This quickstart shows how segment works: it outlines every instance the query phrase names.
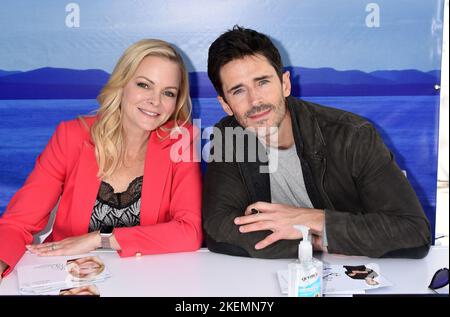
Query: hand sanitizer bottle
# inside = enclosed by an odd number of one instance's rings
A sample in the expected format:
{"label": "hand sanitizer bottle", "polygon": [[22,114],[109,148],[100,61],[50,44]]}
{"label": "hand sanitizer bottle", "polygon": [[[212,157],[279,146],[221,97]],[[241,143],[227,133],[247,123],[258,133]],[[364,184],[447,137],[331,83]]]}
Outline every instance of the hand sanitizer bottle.
{"label": "hand sanitizer bottle", "polygon": [[308,238],[309,228],[302,225],[295,225],[294,228],[302,232],[303,239],[298,246],[298,255],[300,261],[288,264],[289,279],[288,297],[322,297],[322,277],[323,263],[320,261],[312,257],[313,250],[311,242]]}

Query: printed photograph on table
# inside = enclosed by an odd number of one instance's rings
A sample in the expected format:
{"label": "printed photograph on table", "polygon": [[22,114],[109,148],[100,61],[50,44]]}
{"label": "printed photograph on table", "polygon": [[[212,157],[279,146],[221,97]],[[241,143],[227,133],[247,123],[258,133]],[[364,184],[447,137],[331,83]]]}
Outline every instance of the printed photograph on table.
{"label": "printed photograph on table", "polygon": [[90,281],[94,279],[99,277],[104,270],[105,272],[105,265],[102,260],[96,256],[90,256],[74,259],[68,260],[66,264],[66,269],[69,274],[73,282],[84,281]]}
{"label": "printed photograph on table", "polygon": [[345,274],[349,277],[353,279],[360,280],[365,280],[368,285],[372,286],[379,285],[379,283],[377,277],[379,276],[376,272],[376,271],[364,265],[359,265],[361,266],[344,266],[345,270],[346,268]]}
{"label": "printed photograph on table", "polygon": [[75,287],[67,289],[60,290],[59,295],[64,296],[100,296],[100,293],[97,286],[92,284],[91,285],[87,285],[79,287]]}
{"label": "printed photograph on table", "polygon": [[[80,292],[99,292],[95,284],[103,282],[111,277],[111,273],[107,268],[103,260],[98,256],[83,256],[77,258],[48,260],[47,263],[32,265],[19,265],[17,268],[20,293],[26,295],[56,295],[63,290],[69,292],[69,289],[78,288],[70,291],[71,293]],[[90,285],[94,285],[94,287],[86,287]]]}

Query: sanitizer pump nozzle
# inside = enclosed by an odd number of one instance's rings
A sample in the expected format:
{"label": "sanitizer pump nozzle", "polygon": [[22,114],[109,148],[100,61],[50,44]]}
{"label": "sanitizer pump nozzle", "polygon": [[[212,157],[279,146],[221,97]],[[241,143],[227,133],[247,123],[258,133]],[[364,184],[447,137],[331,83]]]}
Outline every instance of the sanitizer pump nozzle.
{"label": "sanitizer pump nozzle", "polygon": [[312,259],[313,250],[312,246],[311,241],[308,240],[309,228],[303,225],[294,225],[294,228],[300,231],[301,231],[303,238],[298,247],[298,256],[300,263],[306,262],[310,262]]}

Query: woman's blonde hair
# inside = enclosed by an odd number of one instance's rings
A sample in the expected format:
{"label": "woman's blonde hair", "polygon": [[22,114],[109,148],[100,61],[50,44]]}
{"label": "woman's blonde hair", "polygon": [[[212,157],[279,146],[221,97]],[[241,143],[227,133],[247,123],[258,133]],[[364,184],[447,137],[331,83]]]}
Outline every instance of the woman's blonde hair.
{"label": "woman's blonde hair", "polygon": [[181,81],[175,111],[168,120],[173,120],[174,124],[172,129],[179,128],[179,122],[181,122],[181,126],[190,121],[191,111],[191,101],[189,95],[189,89],[188,74],[182,58],[172,45],[164,41],[155,39],[145,39],[139,41],[127,48],[115,67],[107,83],[103,88],[97,98],[100,107],[97,113],[97,119],[91,128],[90,133],[95,145],[95,152],[97,161],[99,168],[98,177],[102,179],[106,178],[112,174],[121,164],[124,147],[124,138],[122,128],[122,118],[121,103],[124,86],[130,81],[141,61],[148,56],[153,56],[165,58],[178,64],[181,72]]}

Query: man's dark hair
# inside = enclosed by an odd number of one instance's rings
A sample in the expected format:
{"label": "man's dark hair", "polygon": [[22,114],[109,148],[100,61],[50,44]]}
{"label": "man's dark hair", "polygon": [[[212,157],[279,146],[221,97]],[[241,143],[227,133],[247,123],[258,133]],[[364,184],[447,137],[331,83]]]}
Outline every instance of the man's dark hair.
{"label": "man's dark hair", "polygon": [[278,50],[267,36],[251,29],[247,29],[236,25],[231,29],[224,33],[211,44],[208,54],[208,76],[218,94],[222,97],[224,96],[220,75],[220,71],[223,66],[233,60],[242,58],[246,56],[254,56],[257,54],[263,55],[275,69],[281,81],[282,78],[283,68],[280,54]]}

